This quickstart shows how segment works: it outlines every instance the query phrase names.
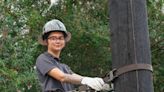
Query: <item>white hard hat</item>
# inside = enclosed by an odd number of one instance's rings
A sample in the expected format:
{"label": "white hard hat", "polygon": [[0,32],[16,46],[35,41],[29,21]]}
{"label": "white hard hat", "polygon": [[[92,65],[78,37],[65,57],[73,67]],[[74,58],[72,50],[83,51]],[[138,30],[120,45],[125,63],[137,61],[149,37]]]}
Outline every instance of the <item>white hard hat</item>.
{"label": "white hard hat", "polygon": [[[68,32],[67,31],[65,25],[60,21],[56,19],[54,19],[49,21],[44,25],[42,34],[43,40],[45,39],[44,36],[46,33],[57,31],[59,32],[63,32],[65,37],[69,36],[71,34]],[[69,37],[69,38],[70,38],[71,37]]]}
{"label": "white hard hat", "polygon": [[60,21],[56,19],[52,19],[54,20],[49,21],[45,24],[43,28],[43,32],[42,35],[43,35],[49,32],[54,31],[61,31],[65,33],[66,35],[67,33],[67,31],[65,25]]}
{"label": "white hard hat", "polygon": [[42,44],[42,40],[43,42],[46,38],[47,40],[48,35],[46,35],[52,32],[63,32],[64,36],[66,40],[67,43],[71,38],[71,33],[69,32],[67,32],[65,25],[60,21],[56,19],[54,19],[49,21],[44,25],[42,35],[42,39],[38,39],[41,40],[38,42]]}

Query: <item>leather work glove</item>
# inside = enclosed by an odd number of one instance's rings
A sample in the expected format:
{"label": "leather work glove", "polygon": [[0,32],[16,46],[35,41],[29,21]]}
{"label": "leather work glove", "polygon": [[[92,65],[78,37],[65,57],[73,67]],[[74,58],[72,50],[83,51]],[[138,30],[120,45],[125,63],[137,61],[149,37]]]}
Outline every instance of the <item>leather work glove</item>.
{"label": "leather work glove", "polygon": [[99,91],[103,89],[104,82],[102,78],[99,78],[95,77],[97,78],[84,77],[81,82],[81,84],[86,85],[97,91]]}

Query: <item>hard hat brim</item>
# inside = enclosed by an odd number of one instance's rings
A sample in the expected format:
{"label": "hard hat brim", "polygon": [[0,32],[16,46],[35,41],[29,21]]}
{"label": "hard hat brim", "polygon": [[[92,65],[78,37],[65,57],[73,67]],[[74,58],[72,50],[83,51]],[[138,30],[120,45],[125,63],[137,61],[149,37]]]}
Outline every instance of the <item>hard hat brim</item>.
{"label": "hard hat brim", "polygon": [[71,39],[71,33],[69,32],[67,32],[67,36],[65,38],[66,42],[69,42]]}

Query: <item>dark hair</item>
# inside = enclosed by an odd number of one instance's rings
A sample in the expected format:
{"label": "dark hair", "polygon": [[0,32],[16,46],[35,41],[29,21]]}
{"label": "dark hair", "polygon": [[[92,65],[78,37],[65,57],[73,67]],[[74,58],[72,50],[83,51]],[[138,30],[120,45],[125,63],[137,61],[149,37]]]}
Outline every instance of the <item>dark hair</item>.
{"label": "dark hair", "polygon": [[67,36],[67,34],[65,32],[61,31],[55,31],[57,30],[53,31],[48,32],[43,35],[42,36],[43,41],[44,40],[48,39],[48,38],[51,33],[52,32],[62,32],[64,34],[64,38],[68,37]]}

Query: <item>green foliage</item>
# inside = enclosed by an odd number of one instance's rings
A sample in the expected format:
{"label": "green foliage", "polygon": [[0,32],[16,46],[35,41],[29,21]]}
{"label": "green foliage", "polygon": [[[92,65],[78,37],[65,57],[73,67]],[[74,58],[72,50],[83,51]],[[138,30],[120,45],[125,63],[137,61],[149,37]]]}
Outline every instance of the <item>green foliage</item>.
{"label": "green foliage", "polygon": [[[47,11],[49,4],[47,0],[0,0],[0,13],[1,11],[0,20],[0,80],[0,91],[5,92],[40,92],[40,87],[36,76],[35,69],[35,61],[37,57],[40,53],[44,51],[44,47],[38,44],[37,40],[40,35],[42,31],[42,28],[45,22],[52,19],[57,18],[61,20],[65,23],[67,30],[72,33],[72,37],[71,42],[67,43],[67,47],[64,49],[61,57],[63,62],[71,66],[72,70],[80,74],[90,76],[101,76],[108,71],[111,70],[111,59],[110,42],[109,35],[110,37],[108,22],[108,0],[64,0],[57,5],[52,7],[51,10]],[[164,61],[164,14],[161,10],[164,5],[163,0],[148,0],[148,9],[149,25],[151,45],[152,55],[152,59],[154,70],[154,80],[155,92],[164,92],[164,63],[161,61]]]}
{"label": "green foliage", "polygon": [[164,59],[164,10],[163,11],[162,13],[162,9],[164,9],[164,0],[163,2],[163,0],[159,0],[155,2],[155,0],[149,0],[148,3],[148,8],[149,26],[150,34],[151,46],[152,56],[152,60],[154,71],[154,86],[155,92],[163,92],[164,90],[164,61],[163,63]]}

